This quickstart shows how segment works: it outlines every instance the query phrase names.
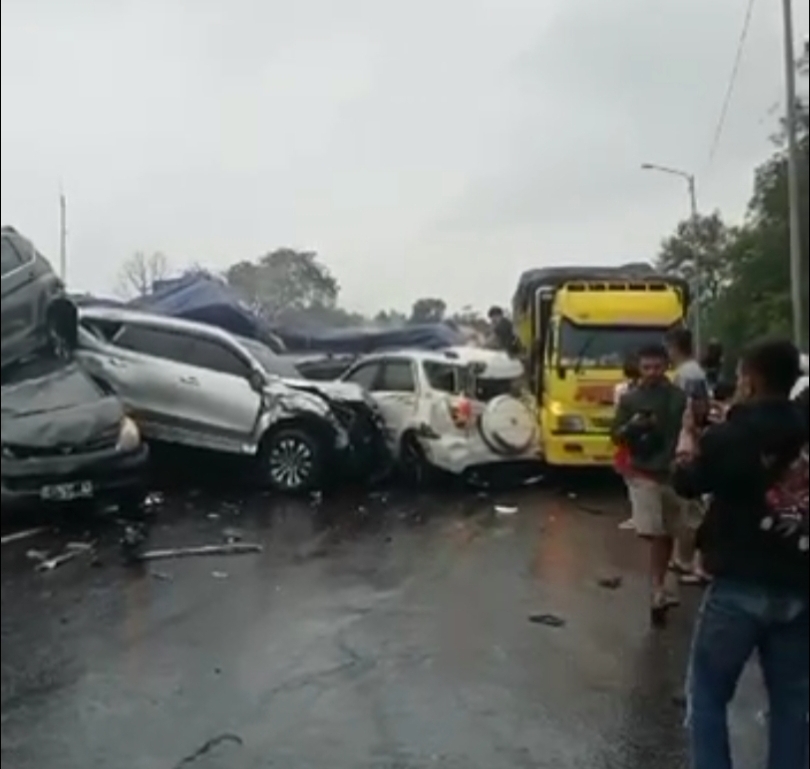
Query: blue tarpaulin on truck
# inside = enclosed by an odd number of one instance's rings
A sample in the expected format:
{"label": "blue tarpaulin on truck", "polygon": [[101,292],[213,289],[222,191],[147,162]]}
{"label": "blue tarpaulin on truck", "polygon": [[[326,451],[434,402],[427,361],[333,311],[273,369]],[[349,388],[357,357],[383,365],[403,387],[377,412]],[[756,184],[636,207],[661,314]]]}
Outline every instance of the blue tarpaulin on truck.
{"label": "blue tarpaulin on truck", "polygon": [[129,307],[213,325],[235,334],[263,342],[279,353],[282,347],[268,322],[249,307],[234,289],[218,279],[206,274],[195,274],[155,282],[152,293],[131,301]]}
{"label": "blue tarpaulin on truck", "polygon": [[434,350],[465,344],[465,338],[460,332],[443,323],[417,324],[388,329],[355,327],[342,329],[290,328],[276,328],[275,332],[282,340],[290,352],[314,352],[337,355],[342,354],[359,355],[368,354],[382,350],[403,349],[415,349]]}

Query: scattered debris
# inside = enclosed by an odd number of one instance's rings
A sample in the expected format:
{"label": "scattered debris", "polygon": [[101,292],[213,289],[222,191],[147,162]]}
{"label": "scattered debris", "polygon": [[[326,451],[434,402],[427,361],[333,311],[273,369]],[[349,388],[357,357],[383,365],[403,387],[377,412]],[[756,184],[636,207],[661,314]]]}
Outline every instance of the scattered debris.
{"label": "scattered debris", "polygon": [[237,735],[229,733],[225,733],[209,740],[193,753],[183,759],[175,765],[174,769],[182,769],[189,766],[208,754],[216,748],[224,744],[231,744],[241,748],[244,744],[242,738]]}
{"label": "scattered debris", "polygon": [[553,628],[563,628],[566,624],[565,620],[555,615],[549,614],[534,614],[529,616],[529,621],[534,624],[538,624]]}
{"label": "scattered debris", "polygon": [[3,536],[1,542],[2,546],[34,537],[47,531],[47,527],[39,527],[37,528],[11,533]]}
{"label": "scattered debris", "polygon": [[164,496],[160,493],[154,492],[146,495],[143,501],[143,506],[146,508],[152,508],[160,506],[164,503]]}
{"label": "scattered debris", "polygon": [[525,480],[523,483],[524,486],[530,486],[537,485],[545,480],[545,475],[536,475]]}
{"label": "scattered debris", "polygon": [[75,542],[69,542],[66,546],[66,550],[70,551],[74,551],[78,553],[92,553],[96,548],[96,543],[73,541]]}
{"label": "scattered debris", "polygon": [[243,540],[244,536],[242,531],[238,529],[229,527],[223,530],[223,538],[226,543],[234,543],[239,542]]}
{"label": "scattered debris", "polygon": [[172,576],[166,572],[156,571],[150,571],[149,573],[152,578],[162,581],[172,581]]}
{"label": "scattered debris", "polygon": [[82,554],[82,552],[77,550],[65,550],[67,551],[41,561],[37,564],[36,569],[43,572],[48,571],[52,571]]}
{"label": "scattered debris", "polygon": [[214,512],[207,514],[207,518],[210,520],[219,520],[221,516],[220,515],[219,513]]}
{"label": "scattered debris", "polygon": [[618,528],[621,530],[630,531],[635,530],[635,524],[632,518],[630,518],[620,523]]}
{"label": "scattered debris", "polygon": [[124,527],[120,544],[121,550],[125,561],[130,563],[139,560],[142,549],[148,537],[148,530],[143,525],[129,524]]}
{"label": "scattered debris", "polygon": [[256,553],[260,553],[264,550],[261,545],[253,543],[232,542],[223,544],[181,548],[175,548],[154,550],[141,553],[136,557],[142,561],[162,560],[186,557],[221,555],[238,555]]}
{"label": "scattered debris", "polygon": [[499,515],[508,516],[517,514],[519,509],[515,506],[511,506],[495,505],[495,512]]}
{"label": "scattered debris", "polygon": [[613,576],[609,577],[603,577],[598,580],[598,585],[605,589],[616,590],[622,587],[623,583],[623,578],[620,576]]}
{"label": "scattered debris", "polygon": [[212,577],[216,579],[227,579],[229,578],[229,574],[227,572],[221,571],[213,571],[212,573]]}
{"label": "scattered debris", "polygon": [[49,554],[47,551],[43,551],[34,549],[29,549],[26,553],[26,557],[30,560],[40,563],[48,559]]}

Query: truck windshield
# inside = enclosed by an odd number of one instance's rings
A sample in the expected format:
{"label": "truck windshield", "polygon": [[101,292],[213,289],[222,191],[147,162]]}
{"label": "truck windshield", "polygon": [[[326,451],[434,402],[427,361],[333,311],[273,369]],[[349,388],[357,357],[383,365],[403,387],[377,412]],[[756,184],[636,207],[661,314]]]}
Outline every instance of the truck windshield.
{"label": "truck windshield", "polygon": [[558,365],[566,368],[570,367],[578,369],[589,368],[600,368],[621,369],[628,355],[636,352],[642,347],[651,343],[662,343],[671,326],[667,325],[657,326],[606,326],[578,325],[564,318],[559,325],[558,356]]}

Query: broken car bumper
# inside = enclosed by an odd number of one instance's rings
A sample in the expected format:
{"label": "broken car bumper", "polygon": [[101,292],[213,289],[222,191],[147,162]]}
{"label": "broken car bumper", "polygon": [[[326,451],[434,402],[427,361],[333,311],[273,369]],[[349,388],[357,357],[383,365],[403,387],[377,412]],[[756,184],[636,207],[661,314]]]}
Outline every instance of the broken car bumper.
{"label": "broken car bumper", "polygon": [[80,502],[113,502],[132,499],[143,492],[145,485],[145,473],[149,452],[145,444],[132,451],[123,452],[114,448],[82,454],[28,458],[20,459],[3,456],[0,477],[0,492],[3,506],[16,505]]}

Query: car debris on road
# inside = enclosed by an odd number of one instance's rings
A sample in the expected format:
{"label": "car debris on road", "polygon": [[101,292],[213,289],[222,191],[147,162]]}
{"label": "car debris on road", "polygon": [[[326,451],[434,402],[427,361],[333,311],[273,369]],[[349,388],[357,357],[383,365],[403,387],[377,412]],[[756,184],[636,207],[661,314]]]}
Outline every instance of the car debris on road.
{"label": "car debris on road", "polygon": [[198,557],[222,555],[235,555],[254,554],[263,552],[263,547],[256,543],[231,542],[222,544],[175,548],[157,549],[136,554],[136,560],[144,561],[164,560],[189,557]]}

